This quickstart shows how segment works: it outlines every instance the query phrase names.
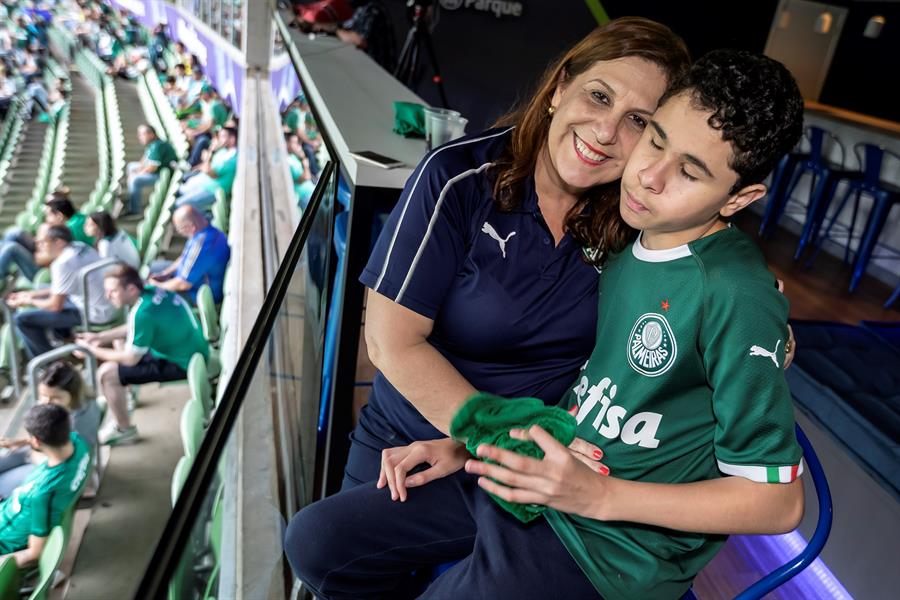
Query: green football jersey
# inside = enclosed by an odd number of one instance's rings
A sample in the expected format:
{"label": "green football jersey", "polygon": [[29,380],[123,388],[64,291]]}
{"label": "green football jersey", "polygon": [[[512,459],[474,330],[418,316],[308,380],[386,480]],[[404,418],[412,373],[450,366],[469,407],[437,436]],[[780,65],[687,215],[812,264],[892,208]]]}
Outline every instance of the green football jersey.
{"label": "green football jersey", "polygon": [[[802,472],[801,451],[795,436],[792,403],[782,370],[787,333],[788,304],[754,243],[736,228],[728,228],[680,247],[656,252],[645,249],[639,241],[609,260],[600,277],[600,303],[596,345],[573,388],[562,400],[561,407],[576,410],[577,435],[604,450],[604,461],[614,476],[629,480],[662,483],[686,483],[734,475],[760,482],[791,482]],[[598,591],[608,600],[642,598],[679,598],[724,542],[727,536],[682,532],[639,524],[603,522],[547,509],[546,518]]]}
{"label": "green football jersey", "polygon": [[128,345],[138,351],[149,352],[155,357],[174,363],[186,370],[194,353],[201,353],[205,358],[209,358],[209,346],[187,300],[175,292],[148,286],[129,313],[128,328]]}
{"label": "green football jersey", "polygon": [[36,466],[21,485],[0,505],[0,554],[4,555],[27,547],[29,536],[47,537],[53,527],[60,524],[64,511],[73,503],[89,472],[91,461],[88,445],[73,431],[69,436],[73,444],[73,454],[63,463],[50,467],[45,462]]}
{"label": "green football jersey", "polygon": [[88,235],[84,231],[84,224],[87,217],[84,213],[77,212],[67,221],[66,225],[71,231],[74,241],[82,242],[90,246],[94,246],[94,238]]}
{"label": "green football jersey", "polygon": [[145,148],[144,157],[145,161],[156,165],[160,169],[168,169],[171,163],[177,161],[177,155],[174,149],[169,142],[159,139],[153,139]]}

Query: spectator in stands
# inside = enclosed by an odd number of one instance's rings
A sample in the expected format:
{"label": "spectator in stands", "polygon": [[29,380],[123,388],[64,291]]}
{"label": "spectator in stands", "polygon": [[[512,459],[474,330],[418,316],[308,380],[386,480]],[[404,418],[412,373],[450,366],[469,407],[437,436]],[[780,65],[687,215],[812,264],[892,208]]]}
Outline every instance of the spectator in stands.
{"label": "spectator in stands", "polygon": [[309,163],[313,177],[317,177],[320,171],[318,160],[316,154],[321,145],[321,139],[305,95],[301,92],[292,103],[284,117],[284,126],[286,130],[296,134],[299,138]]}
{"label": "spectator in stands", "polygon": [[104,285],[108,299],[117,307],[131,306],[127,324],[102,333],[85,334],[79,337],[103,363],[98,374],[101,390],[107,400],[112,416],[99,433],[100,443],[113,445],[135,440],[138,436],[137,428],[131,422],[127,406],[127,385],[186,379],[186,368],[192,356],[197,353],[209,358],[209,346],[188,302],[177,293],[145,285],[135,269],[122,265],[105,273]]}
{"label": "spectator in stands", "polygon": [[142,216],[142,195],[145,188],[154,186],[158,180],[163,170],[170,169],[172,163],[177,162],[177,155],[173,147],[168,141],[160,139],[154,128],[147,124],[143,124],[138,127],[137,134],[139,140],[144,147],[144,153],[140,161],[128,163],[126,167],[127,175],[128,199],[127,211],[119,216]]}
{"label": "spectator in stands", "polygon": [[7,77],[4,69],[0,69],[0,118],[5,119],[17,92],[15,82],[13,79]]}
{"label": "spectator in stands", "polygon": [[91,466],[90,452],[85,442],[71,428],[69,412],[65,408],[52,404],[40,404],[30,408],[25,416],[24,425],[32,448],[48,457],[46,462],[36,466],[25,482],[0,504],[0,555],[13,555],[17,566],[22,567],[38,560],[52,528],[60,524],[65,511],[76,502],[85,482]]}
{"label": "spectator in stands", "polygon": [[[30,359],[53,348],[47,334],[52,330],[61,338],[71,337],[71,329],[82,322],[81,310],[84,306],[84,291],[80,273],[81,269],[98,261],[100,257],[94,248],[73,240],[71,231],[64,225],[44,225],[40,227],[36,243],[36,261],[38,265],[50,267],[51,285],[46,289],[14,292],[7,297],[6,302],[13,309],[32,305],[36,310],[17,310],[14,316],[14,322]],[[112,320],[115,311],[103,294],[102,275],[99,271],[88,276],[88,287],[90,302],[88,317],[92,323],[106,323]]]}
{"label": "spectator in stands", "polygon": [[[33,278],[38,269],[35,259],[35,240],[29,233],[17,228],[13,228],[5,234],[0,242],[0,278],[4,278],[9,275],[11,266],[16,265],[20,274],[29,280]],[[76,212],[69,199],[69,190],[66,186],[53,191],[44,205],[45,225],[66,225],[70,230],[74,239],[90,245],[94,243],[93,238],[85,233],[84,228],[85,215]]]}
{"label": "spectator in stands", "polygon": [[[38,387],[38,404],[56,404],[70,411],[73,429],[90,448],[97,446],[101,415],[100,409],[94,398],[85,398],[83,393],[84,383],[79,371],[67,361],[57,361],[48,365],[42,373]],[[27,438],[12,439],[0,438],[0,446],[11,451],[0,459],[0,498],[7,498],[17,486],[22,484],[36,466],[31,462],[32,454]]]}
{"label": "spectator in stands", "polygon": [[46,202],[43,209],[44,215],[44,222],[51,225],[65,225],[70,229],[74,240],[92,246],[95,240],[84,232],[85,215],[75,210],[70,198],[70,191],[68,187],[61,187],[54,191]]}
{"label": "spectator in stands", "polygon": [[210,286],[215,302],[220,303],[223,297],[224,274],[231,254],[226,235],[211,225],[205,216],[191,206],[184,206],[176,210],[173,216],[173,224],[176,231],[188,239],[183,251],[178,259],[170,264],[160,260],[152,266],[149,283],[164,289],[185,294],[194,302],[196,298],[196,291],[204,283]]}
{"label": "spectator in stands", "polygon": [[165,51],[169,43],[164,24],[156,24],[153,29],[151,38],[148,47],[148,53],[149,59],[154,68],[160,73],[164,73],[167,67],[165,59]]}
{"label": "spectator in stands", "polygon": [[136,242],[126,231],[118,228],[114,219],[107,211],[98,211],[89,215],[85,222],[85,231],[97,240],[96,248],[101,259],[113,258],[134,268],[139,268],[141,262]]}
{"label": "spectator in stands", "polygon": [[202,68],[198,66],[191,69],[190,79],[187,84],[186,92],[177,101],[175,105],[176,109],[176,118],[181,119],[200,111],[200,107],[199,100],[201,91],[205,85],[209,85],[204,75]]}
{"label": "spectator in stands", "polygon": [[335,32],[339,39],[355,46],[368,54],[388,72],[393,72],[397,61],[394,34],[390,14],[381,2],[374,0],[349,0],[355,11],[350,19],[339,26],[329,24],[317,26],[318,28]]}
{"label": "spectator in stands", "polygon": [[185,134],[192,145],[191,152],[188,162],[193,167],[200,163],[203,151],[207,149],[212,140],[212,136],[225,124],[228,118],[228,111],[224,104],[217,97],[211,85],[205,83],[200,90],[200,99],[201,119],[190,119],[184,126]]}
{"label": "spectator in stands", "polygon": [[286,133],[285,137],[288,154],[288,163],[294,187],[295,196],[301,210],[305,210],[315,188],[315,186],[312,181],[312,175],[309,163],[301,145],[298,135],[294,133]]}
{"label": "spectator in stands", "polygon": [[237,168],[237,130],[231,127],[224,127],[218,132],[215,148],[210,148],[203,161],[194,169],[194,174],[179,188],[179,196],[175,203],[175,207],[190,205],[202,212],[207,212],[216,200],[216,192],[220,190],[228,197],[230,196]]}

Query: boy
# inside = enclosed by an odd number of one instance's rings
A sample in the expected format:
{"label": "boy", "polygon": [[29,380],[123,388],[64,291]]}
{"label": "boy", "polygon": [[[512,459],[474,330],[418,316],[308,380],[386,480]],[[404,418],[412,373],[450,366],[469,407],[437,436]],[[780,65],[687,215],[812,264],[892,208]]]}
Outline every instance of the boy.
{"label": "boy", "polygon": [[[620,213],[627,224],[642,231],[633,245],[608,260],[601,277],[600,315],[595,350],[561,405],[577,416],[577,437],[601,447],[612,476],[602,478],[539,427],[511,432],[518,439],[532,438],[546,453],[541,461],[482,444],[477,454],[498,464],[468,460],[465,471],[480,476],[478,486],[510,502],[546,505],[545,517],[524,526],[496,507],[463,476],[444,478],[419,489],[407,499],[417,508],[390,513],[389,500],[361,502],[370,489],[338,495],[389,529],[393,546],[374,552],[373,540],[353,531],[359,523],[322,523],[315,504],[301,512],[307,531],[289,529],[287,538],[324,540],[365,547],[367,556],[348,556],[344,563],[321,566],[306,555],[289,557],[300,577],[328,598],[375,595],[417,561],[440,562],[469,547],[472,553],[430,585],[423,598],[563,597],[679,598],[730,533],[772,533],[792,530],[802,517],[801,452],[795,438],[790,395],[782,374],[789,310],[755,245],[724,220],[765,194],[764,178],[801,136],[803,99],[786,68],[768,58],[735,51],[716,51],[703,58],[667,92],[628,161],[621,183]],[[409,539],[398,545],[397,529]]]}
{"label": "boy", "polygon": [[52,528],[61,523],[63,514],[79,497],[91,466],[89,449],[85,443],[71,428],[69,410],[54,404],[40,404],[30,408],[25,416],[25,427],[31,448],[47,456],[47,461],[35,467],[24,483],[15,489],[10,497],[0,503],[0,555],[12,554],[19,568],[38,560]]}

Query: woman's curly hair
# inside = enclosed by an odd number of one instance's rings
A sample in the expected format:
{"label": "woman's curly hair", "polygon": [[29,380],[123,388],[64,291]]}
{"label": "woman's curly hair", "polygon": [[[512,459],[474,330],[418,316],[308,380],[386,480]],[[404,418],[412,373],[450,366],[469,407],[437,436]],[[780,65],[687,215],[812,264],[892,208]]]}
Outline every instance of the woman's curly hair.
{"label": "woman's curly hair", "polygon": [[740,176],[731,193],[748,185],[762,182],[784,154],[791,150],[801,137],[803,117],[803,100],[795,80],[786,67],[779,62],[765,56],[744,51],[727,49],[713,51],[698,59],[688,71],[671,85],[660,101],[660,106],[669,99],[683,93],[689,94],[695,109],[713,111],[707,122],[713,128],[721,131],[723,140],[733,143],[734,152],[729,166]]}

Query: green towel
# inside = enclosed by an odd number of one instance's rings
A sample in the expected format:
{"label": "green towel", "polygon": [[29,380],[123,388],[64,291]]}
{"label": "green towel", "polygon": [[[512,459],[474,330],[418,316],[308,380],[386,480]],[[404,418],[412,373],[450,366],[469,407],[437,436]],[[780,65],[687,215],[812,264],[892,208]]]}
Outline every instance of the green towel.
{"label": "green towel", "polygon": [[[470,397],[453,418],[450,429],[451,436],[458,441],[465,443],[468,451],[474,455],[479,445],[488,444],[524,455],[540,459],[545,455],[543,451],[535,442],[512,439],[508,431],[513,428],[527,429],[532,425],[539,425],[566,447],[575,439],[576,423],[574,416],[559,407],[547,407],[541,399],[527,397],[509,399],[487,393],[479,392]],[[521,521],[526,523],[538,517],[546,509],[543,505],[511,503],[492,494],[495,501]]]}
{"label": "green towel", "polygon": [[420,104],[398,101],[394,101],[394,125],[393,132],[406,137],[425,138],[425,129],[424,106]]}

